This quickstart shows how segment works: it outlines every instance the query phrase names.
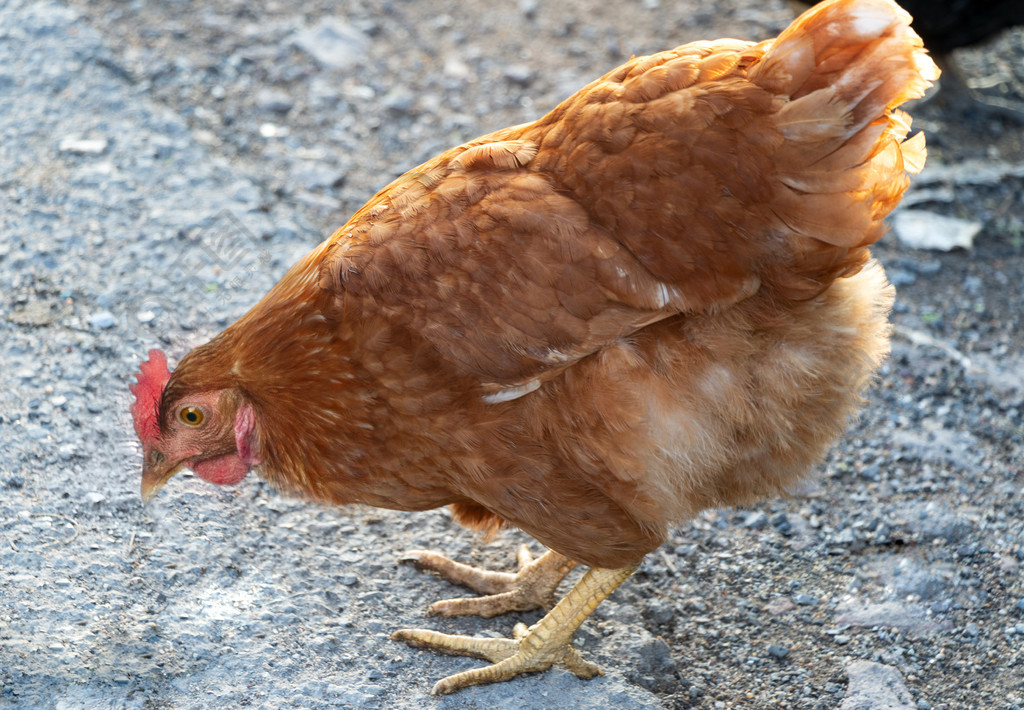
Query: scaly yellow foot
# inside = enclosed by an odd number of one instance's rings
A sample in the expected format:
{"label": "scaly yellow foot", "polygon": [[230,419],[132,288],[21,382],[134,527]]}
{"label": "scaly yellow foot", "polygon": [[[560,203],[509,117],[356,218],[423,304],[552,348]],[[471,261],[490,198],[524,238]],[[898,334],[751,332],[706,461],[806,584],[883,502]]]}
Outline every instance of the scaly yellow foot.
{"label": "scaly yellow foot", "polygon": [[432,570],[452,583],[467,587],[487,596],[471,598],[455,598],[436,602],[428,609],[431,614],[450,617],[454,616],[473,615],[489,618],[503,613],[553,607],[556,597],[556,588],[563,578],[575,567],[576,563],[553,551],[549,551],[535,560],[524,544],[518,551],[519,572],[515,574],[489,571],[459,563],[437,553],[423,550],[413,550],[402,556],[400,561],[413,562],[418,568]]}
{"label": "scaly yellow foot", "polygon": [[493,665],[467,671],[442,679],[431,690],[434,695],[446,694],[468,686],[508,680],[520,674],[545,670],[556,664],[564,665],[579,677],[587,679],[600,674],[599,667],[583,658],[571,644],[574,633],[600,602],[634,571],[635,566],[619,569],[592,568],[588,570],[564,598],[544,617],[528,629],[522,623],[516,626],[514,639],[479,638],[451,635],[420,629],[402,629],[392,634],[392,639],[402,641],[411,646],[428,648],[443,653],[472,656],[489,660]]}

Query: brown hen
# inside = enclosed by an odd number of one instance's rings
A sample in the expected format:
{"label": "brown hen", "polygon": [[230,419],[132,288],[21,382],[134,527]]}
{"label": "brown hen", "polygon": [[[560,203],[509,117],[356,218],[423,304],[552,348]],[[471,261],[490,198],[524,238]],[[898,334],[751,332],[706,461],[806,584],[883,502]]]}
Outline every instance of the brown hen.
{"label": "brown hen", "polygon": [[709,507],[743,504],[782,492],[807,472],[841,431],[886,351],[891,288],[866,248],[885,232],[883,222],[924,160],[923,135],[906,141],[910,119],[894,107],[921,94],[937,73],[903,11],[889,0],[833,0],[808,11],[776,40],[698,42],[626,63],[587,86],[538,121],[496,132],[444,153],[394,181],[297,265],[244,318],[182,359],[172,375],[158,350],[140,372],[133,414],[144,449],[143,496],[148,500],[183,465],[214,483],[238,483],[252,467],[278,487],[328,504],[361,503],[408,511],[450,505],[457,521],[485,531],[515,525],[551,549],[536,561],[523,554],[519,575],[487,573],[420,551],[409,558],[491,596],[438,603],[435,612],[493,614],[551,604],[558,581],[578,562],[591,568],[544,619],[512,640],[453,637],[412,629],[395,634],[409,643],[488,658],[495,664],[447,678],[434,687],[438,693],[564,663],[584,678],[598,672],[569,643],[577,626],[678,523]]}

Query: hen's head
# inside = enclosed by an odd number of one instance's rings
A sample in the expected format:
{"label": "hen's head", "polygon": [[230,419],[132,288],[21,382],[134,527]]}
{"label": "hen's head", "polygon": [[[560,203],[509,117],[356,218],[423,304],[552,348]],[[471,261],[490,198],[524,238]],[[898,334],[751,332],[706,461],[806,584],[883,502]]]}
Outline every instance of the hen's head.
{"label": "hen's head", "polygon": [[236,389],[209,376],[210,363],[201,358],[186,357],[173,375],[168,369],[166,357],[160,350],[150,350],[148,361],[141,363],[136,384],[129,386],[136,399],[131,408],[134,426],[143,448],[142,498],[147,503],[171,477],[184,466],[190,468],[203,479],[219,484],[232,484],[240,482],[252,467],[260,463],[255,411]]}

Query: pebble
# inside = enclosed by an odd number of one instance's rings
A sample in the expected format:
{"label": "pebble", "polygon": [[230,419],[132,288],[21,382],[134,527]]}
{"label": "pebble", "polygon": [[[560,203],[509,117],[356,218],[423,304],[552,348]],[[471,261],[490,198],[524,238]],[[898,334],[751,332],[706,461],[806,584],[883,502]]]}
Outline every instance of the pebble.
{"label": "pebble", "polygon": [[817,597],[810,594],[802,593],[797,593],[792,597],[795,604],[802,606],[814,606],[819,603],[819,599]]}
{"label": "pebble", "polygon": [[795,609],[796,605],[787,597],[776,597],[769,602],[765,607],[766,611],[773,616],[777,616]]}
{"label": "pebble", "polygon": [[929,565],[914,557],[894,557],[877,561],[879,562],[870,568],[879,574],[880,581],[895,592],[896,596],[902,597],[913,595],[923,600],[933,600],[948,589],[953,572],[953,567],[947,564],[939,565]]}
{"label": "pebble", "polygon": [[970,249],[973,245],[973,241],[984,225],[981,222],[950,217],[915,209],[905,209],[896,212],[892,217],[893,228],[901,243],[910,248],[943,251],[949,251],[955,249]]}
{"label": "pebble", "polygon": [[895,511],[894,517],[902,517],[905,521],[905,527],[909,533],[925,542],[939,540],[949,543],[959,542],[971,531],[972,527],[969,521],[950,511],[937,502],[933,501],[924,502],[920,501],[913,501],[905,504]]}
{"label": "pebble", "polygon": [[44,427],[36,425],[30,425],[24,428],[26,433],[32,440],[41,440],[47,438],[50,432]]}
{"label": "pebble", "polygon": [[371,44],[370,36],[338,18],[327,17],[322,19],[316,24],[300,31],[293,36],[292,41],[298,47],[312,56],[325,67],[337,70],[347,69],[365,59]]}
{"label": "pebble", "polygon": [[272,88],[261,88],[256,95],[256,106],[262,110],[282,114],[288,113],[293,108],[294,103],[289,94],[281,90]]}
{"label": "pebble", "polygon": [[914,710],[915,703],[899,671],[893,667],[870,661],[857,661],[846,667],[848,679],[847,696],[839,706],[839,710]]}
{"label": "pebble", "polygon": [[71,137],[60,140],[59,148],[59,152],[81,155],[98,155],[104,153],[108,146],[108,140],[101,138],[88,138]]}
{"label": "pebble", "polygon": [[900,628],[913,635],[918,636],[952,628],[948,622],[936,620],[928,616],[922,608],[900,601],[874,602],[857,599],[848,599],[838,604],[835,611],[835,624],[841,626],[845,625],[860,627],[886,626]]}
{"label": "pebble", "polygon": [[519,0],[518,7],[521,13],[529,19],[533,19],[535,16],[539,7],[539,0]]}
{"label": "pebble", "polygon": [[656,598],[649,601],[643,612],[644,618],[655,627],[670,626],[676,616],[676,609],[674,605],[666,600]]}
{"label": "pebble", "polygon": [[383,100],[384,107],[394,114],[409,114],[416,102],[416,97],[412,92],[403,87],[395,87],[386,94]]}
{"label": "pebble", "polygon": [[109,311],[99,311],[90,316],[89,321],[90,325],[96,328],[103,329],[109,329],[114,327],[117,322],[113,314]]}
{"label": "pebble", "polygon": [[511,64],[504,69],[504,74],[505,78],[518,85],[523,86],[527,86],[534,80],[535,76],[533,69],[527,65],[517,64]]}

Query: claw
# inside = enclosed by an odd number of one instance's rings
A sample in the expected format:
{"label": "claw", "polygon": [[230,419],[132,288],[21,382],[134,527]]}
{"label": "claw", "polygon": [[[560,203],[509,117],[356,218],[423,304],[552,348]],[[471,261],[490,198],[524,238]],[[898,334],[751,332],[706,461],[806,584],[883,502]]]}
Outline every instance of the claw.
{"label": "claw", "polygon": [[433,603],[428,610],[431,614],[448,617],[453,616],[474,615],[488,618],[513,611],[526,611],[538,608],[549,608],[555,604],[557,585],[577,564],[550,550],[535,560],[524,544],[517,553],[519,571],[515,573],[494,572],[459,563],[437,553],[423,550],[414,550],[404,554],[399,561],[414,563],[419,568],[433,571],[452,583],[467,587],[484,595],[480,597],[447,599]]}
{"label": "claw", "polygon": [[467,671],[444,678],[435,685],[431,692],[435,695],[446,694],[467,686],[507,680],[523,673],[542,671],[556,664],[565,666],[580,678],[589,679],[601,674],[597,665],[584,659],[571,643],[575,631],[600,602],[631,574],[635,566],[613,570],[596,568],[588,570],[567,595],[540,621],[528,628],[523,624],[517,624],[513,631],[514,639],[479,638],[447,634],[421,629],[405,629],[394,632],[391,638],[415,647],[426,648],[443,653],[476,657],[490,661],[492,665]]}

